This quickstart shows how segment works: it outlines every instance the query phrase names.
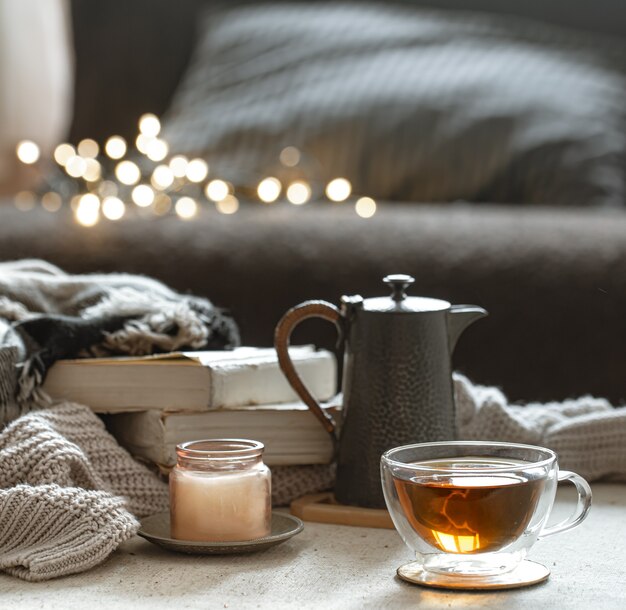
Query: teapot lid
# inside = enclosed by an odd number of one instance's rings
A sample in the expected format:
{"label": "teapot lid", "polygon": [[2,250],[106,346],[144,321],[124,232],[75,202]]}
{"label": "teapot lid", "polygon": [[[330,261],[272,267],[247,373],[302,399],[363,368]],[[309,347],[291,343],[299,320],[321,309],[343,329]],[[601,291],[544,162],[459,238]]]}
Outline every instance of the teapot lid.
{"label": "teapot lid", "polygon": [[401,274],[395,274],[384,277],[383,281],[390,286],[392,290],[392,294],[387,297],[379,297],[364,299],[362,307],[365,311],[392,313],[420,313],[446,310],[450,308],[450,303],[444,300],[433,298],[407,296],[405,291],[415,281],[412,276]]}

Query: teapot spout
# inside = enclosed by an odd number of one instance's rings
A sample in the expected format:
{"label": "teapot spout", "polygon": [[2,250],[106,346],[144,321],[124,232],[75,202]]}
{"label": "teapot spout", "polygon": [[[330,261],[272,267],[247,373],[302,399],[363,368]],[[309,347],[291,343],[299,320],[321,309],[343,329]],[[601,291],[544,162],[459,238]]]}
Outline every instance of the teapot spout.
{"label": "teapot spout", "polygon": [[450,353],[452,353],[461,334],[471,324],[481,318],[485,317],[489,314],[484,308],[473,305],[452,305],[448,313],[448,342]]}

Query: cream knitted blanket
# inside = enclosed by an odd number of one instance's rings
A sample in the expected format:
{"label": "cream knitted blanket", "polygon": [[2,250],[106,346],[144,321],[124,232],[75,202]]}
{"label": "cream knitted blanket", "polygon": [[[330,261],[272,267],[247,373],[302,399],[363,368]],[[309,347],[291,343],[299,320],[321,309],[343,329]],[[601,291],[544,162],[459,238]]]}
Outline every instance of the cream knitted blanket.
{"label": "cream knitted blanket", "polygon": [[587,396],[558,403],[515,405],[509,404],[505,396],[499,389],[472,384],[467,378],[456,373],[454,380],[458,435],[462,440],[490,440],[530,444],[548,447],[557,452],[560,468],[574,471],[591,481],[602,479],[626,481],[626,407],[614,408],[606,400]]}
{"label": "cream knitted blanket", "polygon": [[13,422],[0,435],[0,569],[28,580],[42,580],[85,570],[101,562],[123,541],[135,534],[139,525],[133,514],[142,517],[168,508],[167,488],[149,471],[130,457],[105,430],[101,421],[85,407],[72,404],[62,404],[49,409],[24,415]]}

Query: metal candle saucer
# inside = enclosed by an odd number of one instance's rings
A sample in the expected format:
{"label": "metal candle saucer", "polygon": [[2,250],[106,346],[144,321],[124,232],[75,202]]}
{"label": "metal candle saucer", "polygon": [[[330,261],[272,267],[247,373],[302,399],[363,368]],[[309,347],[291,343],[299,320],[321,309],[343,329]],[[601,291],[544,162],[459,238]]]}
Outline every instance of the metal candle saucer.
{"label": "metal candle saucer", "polygon": [[260,551],[279,544],[300,533],[304,527],[301,520],[291,515],[273,511],[271,521],[271,533],[267,536],[253,540],[230,542],[212,542],[188,541],[171,538],[170,533],[170,511],[153,515],[142,520],[138,535],[155,544],[172,551],[193,554],[213,555],[232,554],[240,554]]}

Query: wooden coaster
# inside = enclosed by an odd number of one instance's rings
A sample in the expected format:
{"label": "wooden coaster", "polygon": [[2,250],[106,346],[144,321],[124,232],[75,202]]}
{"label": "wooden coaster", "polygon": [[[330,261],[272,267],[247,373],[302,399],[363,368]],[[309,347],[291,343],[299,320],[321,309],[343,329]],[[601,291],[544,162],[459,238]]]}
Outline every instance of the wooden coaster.
{"label": "wooden coaster", "polygon": [[417,562],[411,562],[398,568],[397,575],[403,580],[420,586],[443,589],[476,590],[499,590],[520,588],[540,583],[548,579],[550,572],[548,568],[536,562],[524,559],[514,570],[496,575],[474,576],[464,576],[449,574],[441,574],[424,570],[421,564]]}
{"label": "wooden coaster", "polygon": [[331,492],[307,495],[296,500],[291,503],[291,513],[304,521],[328,523],[364,527],[394,529],[393,523],[387,509],[374,509],[350,506],[338,504]]}

